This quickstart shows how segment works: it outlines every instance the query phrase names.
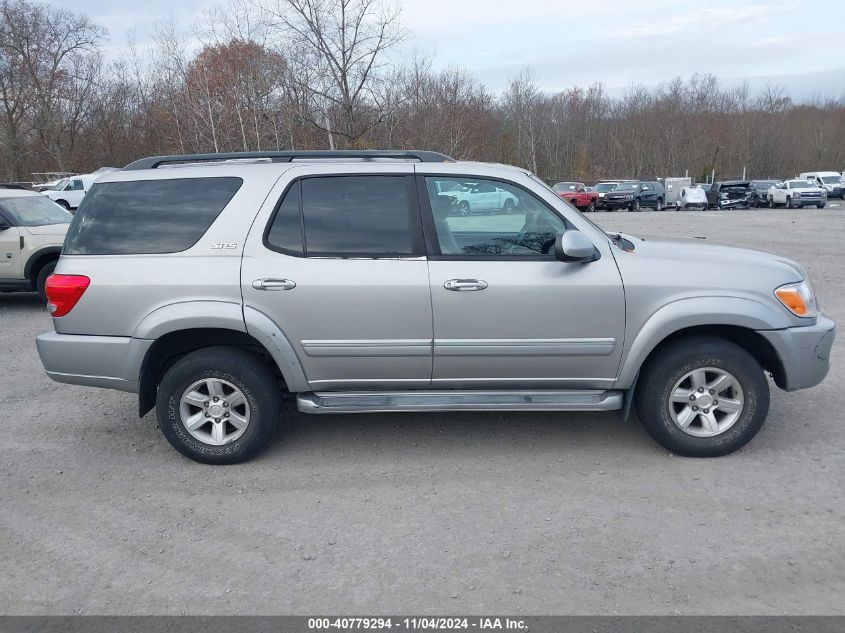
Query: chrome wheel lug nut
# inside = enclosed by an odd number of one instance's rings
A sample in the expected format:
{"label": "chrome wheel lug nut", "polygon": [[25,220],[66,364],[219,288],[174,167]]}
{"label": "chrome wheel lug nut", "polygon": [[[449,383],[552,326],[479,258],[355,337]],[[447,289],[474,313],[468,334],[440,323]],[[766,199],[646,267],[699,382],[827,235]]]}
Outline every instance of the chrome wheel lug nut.
{"label": "chrome wheel lug nut", "polygon": [[215,396],[214,398],[213,396],[213,401],[216,402],[218,402],[219,398]]}
{"label": "chrome wheel lug nut", "polygon": [[709,414],[709,409],[705,409],[702,411],[706,414]]}
{"label": "chrome wheel lug nut", "polygon": [[698,411],[698,407],[697,406],[693,406],[692,408],[694,411]]}
{"label": "chrome wheel lug nut", "polygon": [[205,407],[208,407],[210,403],[208,402],[210,401],[205,401],[204,404]]}
{"label": "chrome wheel lug nut", "polygon": [[718,400],[714,400],[713,403],[713,405],[717,405],[719,404]]}
{"label": "chrome wheel lug nut", "polygon": [[224,415],[225,418],[231,417],[230,416],[229,412],[225,412]]}
{"label": "chrome wheel lug nut", "polygon": [[690,395],[689,397],[690,401],[695,401],[696,398],[695,395]]}
{"label": "chrome wheel lug nut", "polygon": [[698,389],[699,394],[704,392],[704,388],[702,387]]}
{"label": "chrome wheel lug nut", "polygon": [[215,423],[220,423],[221,419],[220,421],[220,418],[215,418]]}
{"label": "chrome wheel lug nut", "polygon": [[709,392],[712,396],[713,395],[715,394],[715,390],[714,389],[710,389]]}
{"label": "chrome wheel lug nut", "polygon": [[225,401],[222,403],[223,407],[229,408],[229,405],[228,401]]}

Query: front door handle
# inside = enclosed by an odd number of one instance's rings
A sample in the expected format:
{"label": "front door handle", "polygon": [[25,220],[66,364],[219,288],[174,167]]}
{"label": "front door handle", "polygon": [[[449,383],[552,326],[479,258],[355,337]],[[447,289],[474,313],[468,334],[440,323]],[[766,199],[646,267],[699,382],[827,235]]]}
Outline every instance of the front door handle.
{"label": "front door handle", "polygon": [[286,279],[257,279],[252,282],[252,287],[257,290],[290,290],[296,287],[296,283],[294,281]]}
{"label": "front door handle", "polygon": [[444,282],[444,288],[453,291],[478,291],[486,289],[488,285],[486,281],[474,279],[451,279]]}

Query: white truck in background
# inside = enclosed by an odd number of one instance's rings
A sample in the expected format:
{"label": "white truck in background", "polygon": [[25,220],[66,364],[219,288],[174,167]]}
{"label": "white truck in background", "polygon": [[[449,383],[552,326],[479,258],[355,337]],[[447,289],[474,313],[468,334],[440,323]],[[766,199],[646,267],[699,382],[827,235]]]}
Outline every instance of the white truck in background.
{"label": "white truck in background", "polygon": [[805,172],[800,174],[798,178],[806,179],[824,189],[827,193],[827,198],[841,198],[845,199],[845,186],[843,186],[843,174],[833,171],[819,171],[815,172]]}
{"label": "white truck in background", "polygon": [[807,179],[799,178],[787,180],[769,188],[767,198],[769,209],[778,206],[784,206],[788,208],[802,208],[806,206],[815,206],[820,209],[825,208],[827,200],[827,191],[821,187],[813,185]]}

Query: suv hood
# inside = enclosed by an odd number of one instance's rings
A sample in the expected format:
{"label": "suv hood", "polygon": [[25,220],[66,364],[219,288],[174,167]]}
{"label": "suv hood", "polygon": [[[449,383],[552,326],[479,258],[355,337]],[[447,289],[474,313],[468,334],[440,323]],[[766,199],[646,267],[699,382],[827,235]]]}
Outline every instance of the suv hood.
{"label": "suv hood", "polygon": [[22,227],[24,229],[31,235],[44,236],[55,236],[60,239],[57,241],[63,241],[66,233],[69,227],[69,223],[60,223],[56,224],[51,224],[47,225]]}
{"label": "suv hood", "polygon": [[[779,280],[771,283],[778,285],[799,281],[806,278],[806,272],[800,264],[790,259],[762,251],[724,245],[693,238],[665,238],[657,236],[649,236],[641,237],[621,234],[635,245],[635,249],[632,255],[657,260],[663,265],[679,266],[685,268],[689,267],[693,284],[696,277],[708,277],[711,282],[720,277],[728,288],[740,285],[752,285],[755,272],[762,272]],[[772,286],[771,291],[777,286]]]}

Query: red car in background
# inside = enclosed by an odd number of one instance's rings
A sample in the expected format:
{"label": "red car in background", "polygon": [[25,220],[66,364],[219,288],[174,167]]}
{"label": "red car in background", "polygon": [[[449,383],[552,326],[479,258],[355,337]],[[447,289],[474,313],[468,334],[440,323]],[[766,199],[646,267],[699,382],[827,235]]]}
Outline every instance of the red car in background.
{"label": "red car in background", "polygon": [[597,192],[588,190],[584,183],[576,182],[560,182],[553,185],[553,190],[562,198],[580,210],[586,212],[594,212],[600,195]]}

